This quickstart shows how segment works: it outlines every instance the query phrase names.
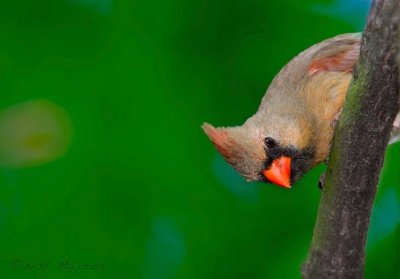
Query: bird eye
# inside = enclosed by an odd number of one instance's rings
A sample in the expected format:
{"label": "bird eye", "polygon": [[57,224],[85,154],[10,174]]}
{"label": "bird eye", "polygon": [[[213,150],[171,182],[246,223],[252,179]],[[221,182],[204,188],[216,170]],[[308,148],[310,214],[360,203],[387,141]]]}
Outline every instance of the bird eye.
{"label": "bird eye", "polygon": [[276,141],[270,137],[267,137],[263,140],[265,141],[265,145],[269,148],[274,148],[276,145]]}

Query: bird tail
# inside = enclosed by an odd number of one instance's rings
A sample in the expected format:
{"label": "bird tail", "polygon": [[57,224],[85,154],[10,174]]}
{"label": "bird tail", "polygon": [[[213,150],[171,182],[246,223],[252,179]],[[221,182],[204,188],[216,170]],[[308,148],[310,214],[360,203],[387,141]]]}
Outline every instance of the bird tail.
{"label": "bird tail", "polygon": [[400,111],[397,115],[393,124],[393,127],[391,132],[391,136],[389,141],[389,145],[390,144],[400,141]]}

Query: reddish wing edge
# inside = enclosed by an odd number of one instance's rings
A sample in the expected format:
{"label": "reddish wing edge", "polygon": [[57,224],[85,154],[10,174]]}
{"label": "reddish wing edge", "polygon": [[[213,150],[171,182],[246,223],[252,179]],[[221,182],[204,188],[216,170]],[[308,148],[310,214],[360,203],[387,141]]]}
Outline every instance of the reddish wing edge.
{"label": "reddish wing edge", "polygon": [[348,49],[340,52],[336,54],[331,56],[318,59],[313,61],[309,66],[308,73],[310,77],[314,75],[321,72],[331,71],[342,72],[352,72],[354,64],[357,62],[359,55],[360,47],[360,43],[355,43]]}

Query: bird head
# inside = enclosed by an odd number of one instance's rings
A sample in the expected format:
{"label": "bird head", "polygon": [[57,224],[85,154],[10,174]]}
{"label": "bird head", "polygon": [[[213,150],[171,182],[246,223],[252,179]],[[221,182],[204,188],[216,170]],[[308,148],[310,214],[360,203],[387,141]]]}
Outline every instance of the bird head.
{"label": "bird head", "polygon": [[307,137],[304,133],[300,135],[296,133],[296,129],[288,127],[288,136],[271,132],[256,123],[255,119],[249,119],[244,125],[235,127],[222,127],[216,128],[205,122],[202,127],[219,152],[234,169],[248,181],[254,181],[269,182],[285,188],[290,188],[306,171],[312,167],[314,160],[314,151],[306,145],[302,148],[302,143],[296,146],[288,143],[297,142],[290,139],[294,137],[305,141]]}

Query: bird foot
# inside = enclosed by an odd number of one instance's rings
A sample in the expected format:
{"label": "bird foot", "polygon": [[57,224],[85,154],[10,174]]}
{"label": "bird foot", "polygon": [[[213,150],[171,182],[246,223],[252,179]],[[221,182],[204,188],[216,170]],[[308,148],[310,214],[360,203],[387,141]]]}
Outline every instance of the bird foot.
{"label": "bird foot", "polygon": [[400,112],[399,112],[396,117],[394,121],[391,133],[391,138],[390,136],[389,144],[391,144],[400,141]]}
{"label": "bird foot", "polygon": [[326,172],[323,172],[320,177],[319,180],[318,184],[318,188],[323,192],[325,192],[325,182]]}
{"label": "bird foot", "polygon": [[342,111],[342,109],[340,109],[335,115],[333,119],[331,121],[331,125],[332,129],[336,129],[335,128],[340,117],[340,115]]}
{"label": "bird foot", "polygon": [[396,117],[393,124],[393,128],[396,129],[400,129],[400,111],[396,116]]}

